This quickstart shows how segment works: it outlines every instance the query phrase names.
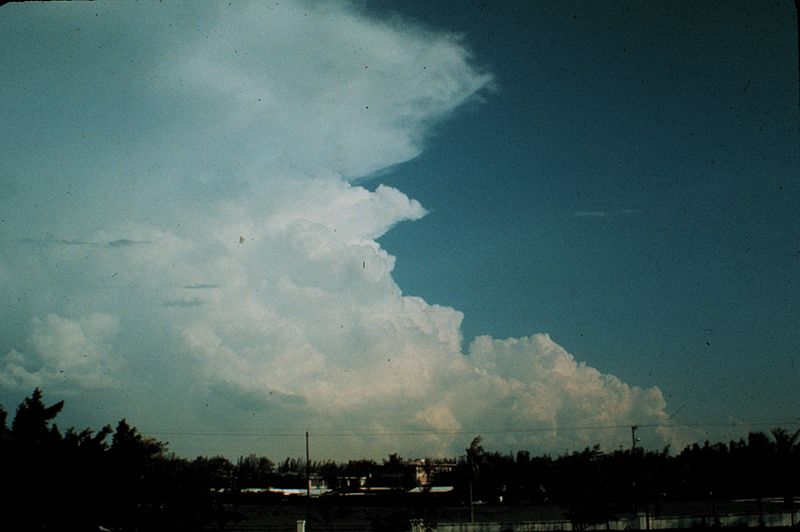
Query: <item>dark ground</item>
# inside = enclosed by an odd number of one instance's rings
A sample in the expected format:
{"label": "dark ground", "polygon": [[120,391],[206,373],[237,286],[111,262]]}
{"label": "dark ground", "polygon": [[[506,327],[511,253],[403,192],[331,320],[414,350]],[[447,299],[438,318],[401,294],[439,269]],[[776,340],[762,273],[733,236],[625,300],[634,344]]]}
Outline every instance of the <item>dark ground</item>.
{"label": "dark ground", "polygon": [[[375,501],[335,498],[312,499],[308,506],[305,499],[299,498],[278,503],[260,504],[252,503],[226,506],[230,519],[218,530],[235,531],[294,531],[298,520],[305,520],[307,532],[406,531],[411,518],[422,518],[429,522],[469,522],[469,506],[451,503],[437,504],[429,502],[401,501],[393,503]],[[699,502],[662,502],[657,510],[652,503],[648,508],[651,515],[673,516],[677,515],[699,517],[706,516],[710,523],[714,515],[734,514],[739,515],[780,512],[785,510],[783,503],[778,501],[703,501]],[[474,506],[474,522],[520,522],[569,520],[569,508],[548,504],[479,504]],[[626,505],[618,505],[616,516],[621,517],[631,509]]]}

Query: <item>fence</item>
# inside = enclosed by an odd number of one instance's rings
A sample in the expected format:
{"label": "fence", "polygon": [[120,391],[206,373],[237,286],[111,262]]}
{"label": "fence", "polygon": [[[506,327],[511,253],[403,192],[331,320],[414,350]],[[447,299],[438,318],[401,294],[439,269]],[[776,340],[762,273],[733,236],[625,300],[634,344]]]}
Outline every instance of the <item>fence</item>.
{"label": "fence", "polygon": [[647,518],[641,514],[636,518],[615,520],[592,525],[574,524],[568,520],[505,523],[499,522],[467,523],[426,523],[421,520],[412,521],[411,532],[544,532],[590,530],[651,530],[684,529],[702,527],[790,527],[796,524],[795,516],[791,511],[765,514],[721,515],[716,517],[702,516],[680,516],[649,518],[649,527]]}

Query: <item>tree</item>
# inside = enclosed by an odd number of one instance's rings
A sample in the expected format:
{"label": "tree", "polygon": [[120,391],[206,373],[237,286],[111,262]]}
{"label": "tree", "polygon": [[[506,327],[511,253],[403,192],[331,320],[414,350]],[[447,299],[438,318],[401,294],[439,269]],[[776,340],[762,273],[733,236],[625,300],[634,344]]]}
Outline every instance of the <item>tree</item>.
{"label": "tree", "polygon": [[[11,432],[7,425],[7,413],[4,408],[0,404],[0,460],[2,460],[6,457],[11,441]],[[0,471],[2,471],[2,465],[0,465]]]}
{"label": "tree", "polygon": [[64,407],[64,401],[60,401],[48,407],[44,405],[42,398],[42,391],[37,387],[29,398],[25,398],[18,407],[12,424],[11,431],[12,438],[18,446],[31,447],[45,444],[60,436],[56,427],[49,427],[49,422],[57,416]]}
{"label": "tree", "polygon": [[274,463],[268,458],[264,456],[258,456],[251,454],[246,457],[240,457],[237,462],[235,468],[235,474],[239,488],[267,487],[275,469]]}
{"label": "tree", "polygon": [[794,525],[794,501],[793,486],[796,482],[795,478],[800,462],[800,445],[797,444],[800,437],[800,428],[791,435],[785,428],[774,428],[771,432],[775,441],[776,457],[776,464],[778,468],[777,477],[779,479],[781,492],[785,503],[792,515],[792,525]]}
{"label": "tree", "polygon": [[166,445],[154,439],[144,437],[123,418],[115,428],[108,454],[109,469],[113,472],[108,478],[109,515],[112,519],[109,524],[138,527],[143,528],[143,520],[153,518],[145,514],[145,509],[156,505],[170,488],[170,482],[164,481],[164,477],[169,477],[169,472],[165,472],[163,466]]}
{"label": "tree", "polygon": [[413,467],[408,466],[400,455],[396,453],[391,453],[388,458],[383,460],[383,464],[381,468],[381,482],[389,486],[394,489],[409,489],[415,485],[416,481]]}
{"label": "tree", "polygon": [[200,479],[200,483],[205,487],[211,489],[222,489],[232,487],[233,479],[235,475],[236,467],[226,458],[222,456],[215,456],[210,458],[199,456],[191,463],[192,467],[196,472]]}
{"label": "tree", "polygon": [[[68,429],[62,434],[53,422],[64,406],[63,400],[49,406],[44,403],[42,391],[38,388],[21,402],[9,429],[6,410],[0,407],[0,496],[4,512],[0,512],[0,529],[15,529],[24,523],[25,529],[34,531],[55,530],[73,531],[96,530],[100,524],[122,532],[132,530],[202,530],[212,521],[223,522],[225,515],[223,507],[217,504],[211,488],[222,487],[230,483],[232,466],[225,458],[198,459],[195,463],[166,455],[166,444],[142,435],[123,418],[113,432],[109,425],[99,431]],[[110,445],[106,440],[113,433]]]}
{"label": "tree", "polygon": [[10,437],[10,432],[7,426],[7,413],[4,408],[0,404],[0,438],[6,439],[6,438]]}
{"label": "tree", "polygon": [[473,494],[477,489],[480,472],[480,467],[483,460],[484,450],[481,444],[482,439],[479,434],[472,441],[470,445],[466,450],[466,459],[468,467],[469,481],[469,494],[470,516],[470,522],[474,522]]}
{"label": "tree", "polygon": [[798,440],[800,437],[800,428],[795,433],[790,435],[786,429],[778,427],[771,430],[775,443],[776,451],[779,457],[790,457],[797,449]]}
{"label": "tree", "polygon": [[[6,439],[2,466],[3,472],[3,499],[8,505],[12,521],[14,514],[25,517],[28,528],[33,530],[46,528],[54,524],[55,517],[64,506],[64,487],[58,482],[62,477],[58,474],[62,463],[60,459],[61,434],[56,426],[50,423],[64,407],[63,400],[49,406],[44,405],[42,391],[37,387],[30,396],[25,398],[18,406],[9,432],[5,427],[5,418],[2,424]],[[43,493],[40,486],[48,486],[49,490]],[[42,512],[41,507],[48,507],[51,512]]]}
{"label": "tree", "polygon": [[470,471],[472,480],[477,484],[480,473],[480,467],[483,461],[484,455],[485,454],[484,449],[481,444],[482,440],[482,436],[476,436],[472,441],[470,445],[466,450],[466,456]]}

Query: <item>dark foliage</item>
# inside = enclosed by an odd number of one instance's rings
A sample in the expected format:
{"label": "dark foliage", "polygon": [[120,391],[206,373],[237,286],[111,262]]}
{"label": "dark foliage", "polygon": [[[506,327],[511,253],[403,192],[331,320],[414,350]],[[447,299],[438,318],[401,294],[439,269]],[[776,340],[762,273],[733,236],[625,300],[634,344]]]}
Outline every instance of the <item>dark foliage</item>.
{"label": "dark foliage", "polygon": [[1,529],[80,531],[97,530],[101,526],[114,530],[197,530],[224,517],[214,500],[212,488],[231,483],[233,466],[224,458],[199,458],[193,462],[167,455],[165,443],[143,436],[123,418],[114,430],[108,425],[99,431],[69,429],[62,433],[52,421],[64,407],[63,400],[47,407],[38,388],[19,405],[9,430],[5,411],[0,407],[0,473],[4,511],[0,523]]}
{"label": "dark foliage", "polygon": [[[307,472],[339,493],[378,488],[387,489],[374,504],[396,504],[397,512],[376,514],[370,522],[375,530],[405,529],[410,518],[435,516],[439,502],[466,504],[470,501],[509,504],[558,504],[577,530],[638,509],[658,516],[662,502],[687,500],[713,502],[729,499],[783,498],[789,510],[798,491],[800,464],[800,433],[776,427],[768,434],[754,431],[738,441],[692,444],[674,456],[667,448],[657,453],[639,448],[604,452],[597,446],[557,457],[531,455],[527,450],[508,455],[484,450],[477,436],[460,459],[424,462],[424,472],[433,485],[453,486],[454,491],[446,496],[411,496],[404,493],[416,485],[415,466],[394,453],[380,463],[366,459],[338,463],[330,461],[306,463],[304,459],[288,458],[277,463],[264,456],[248,455],[233,463],[221,456],[184,459],[168,453],[166,444],[143,435],[124,419],[99,431],[68,429],[63,432],[53,422],[65,404],[61,401],[48,406],[38,388],[19,405],[9,428],[7,412],[0,406],[0,496],[4,502],[0,528],[21,524],[25,530],[89,531],[102,526],[115,531],[182,530],[211,530],[236,517],[236,504],[287,502],[280,494],[254,493],[248,488],[305,488]],[[319,508],[329,507],[320,499]]]}

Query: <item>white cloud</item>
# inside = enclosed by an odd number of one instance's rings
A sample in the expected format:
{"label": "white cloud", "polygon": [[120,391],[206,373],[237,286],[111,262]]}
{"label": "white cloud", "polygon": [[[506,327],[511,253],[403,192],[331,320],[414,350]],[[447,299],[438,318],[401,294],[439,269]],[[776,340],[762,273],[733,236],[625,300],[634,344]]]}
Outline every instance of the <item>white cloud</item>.
{"label": "white cloud", "polygon": [[[124,131],[117,121],[85,125],[135,140],[128,149],[94,150],[59,176],[78,194],[52,195],[47,181],[21,189],[15,203],[45,199],[53,216],[14,226],[29,240],[6,240],[2,275],[4,300],[21,302],[0,316],[10,325],[12,312],[29,318],[0,341],[2,386],[26,392],[34,385],[76,390],[116,387],[115,392],[75,399],[78,413],[86,416],[99,402],[144,428],[356,432],[443,431],[417,438],[358,436],[321,442],[318,454],[342,458],[359,454],[376,456],[395,450],[408,454],[460,452],[464,445],[460,430],[621,424],[664,421],[664,402],[659,389],[639,390],[577,361],[546,335],[504,340],[480,337],[462,354],[461,312],[404,294],[392,277],[395,259],[375,240],[397,223],[422,218],[426,209],[397,189],[381,185],[371,190],[352,182],[417,156],[432,125],[491,85],[491,76],[473,67],[459,39],[397,22],[391,25],[369,19],[345,3],[284,3],[272,10],[257,2],[240,11],[215,3],[207,17],[189,18],[176,38],[165,22],[191,16],[174,7],[160,8],[161,27],[146,16],[150,5],[98,6],[109,17],[121,9],[142,19],[141,36],[123,32],[119,39],[160,44],[143,50],[148,88],[135,96],[137,109],[152,119],[151,130]],[[87,89],[102,101],[107,90],[126,102],[127,87],[100,72],[117,68],[110,53],[84,72]],[[172,437],[177,452],[261,453],[236,437],[212,446],[193,437]],[[576,439],[570,432],[508,434],[501,443],[552,449]],[[295,443],[276,441],[265,452],[292,455]],[[88,25],[82,40],[105,42],[104,30]],[[62,47],[77,54],[84,48],[68,33]],[[70,106],[68,98],[56,95],[55,108]],[[39,245],[44,241],[75,245]]]}
{"label": "white cloud", "polygon": [[666,422],[664,411],[666,405],[661,393],[657,388],[645,390],[627,385],[614,376],[602,373],[586,364],[577,362],[574,357],[543,333],[527,338],[496,340],[484,336],[476,339],[469,348],[469,358],[480,369],[497,376],[510,383],[519,383],[514,392],[521,393],[522,403],[530,402],[536,405],[536,413],[532,415],[534,419],[548,420],[558,426],[568,426],[576,424],[603,426],[618,424],[632,424],[638,419],[647,419],[651,422]]}
{"label": "white cloud", "polygon": [[115,316],[99,313],[92,313],[77,321],[66,319],[52,313],[43,320],[35,317],[32,322],[31,349],[30,357],[12,348],[0,362],[0,382],[11,388],[23,387],[29,389],[38,386],[61,391],[72,388],[85,389],[112,388],[117,386],[116,379],[123,367],[122,361],[110,349],[110,338],[118,331],[119,323]]}
{"label": "white cloud", "polygon": [[172,86],[180,97],[200,98],[209,112],[202,117],[214,142],[246,142],[251,156],[255,156],[249,167],[259,177],[267,168],[313,176],[332,173],[352,178],[362,177],[419,155],[427,125],[447,114],[490,83],[491,75],[478,72],[468,64],[469,56],[453,34],[424,32],[407,24],[392,26],[367,18],[347,4],[334,2],[323,5],[291,3],[266,10],[258,2],[240,10],[220,9],[207,35],[200,35],[177,57],[169,56],[162,64],[157,76],[168,79],[180,76],[181,84]]}

